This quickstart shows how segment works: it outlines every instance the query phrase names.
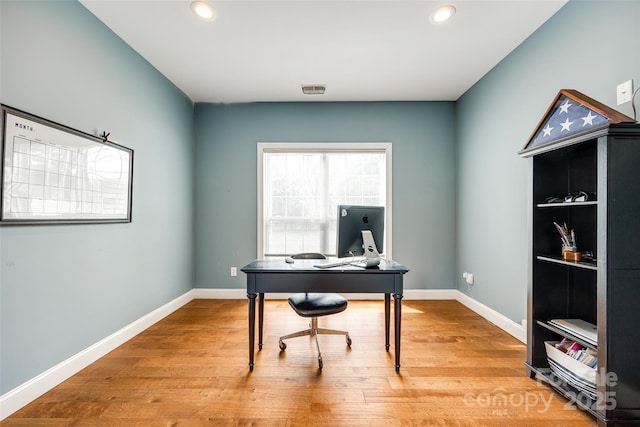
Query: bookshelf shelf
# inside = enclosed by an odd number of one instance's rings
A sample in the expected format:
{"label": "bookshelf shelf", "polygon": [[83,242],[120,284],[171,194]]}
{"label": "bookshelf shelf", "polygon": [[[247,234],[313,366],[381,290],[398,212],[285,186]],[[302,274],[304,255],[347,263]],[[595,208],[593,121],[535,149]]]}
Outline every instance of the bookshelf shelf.
{"label": "bookshelf shelf", "polygon": [[537,256],[538,260],[570,266],[571,267],[588,269],[597,271],[597,263],[594,261],[580,261],[578,262],[565,260],[558,256]]}
{"label": "bookshelf shelf", "polygon": [[597,347],[590,343],[575,335],[554,326],[545,321],[537,320],[538,325],[551,331],[556,334],[561,336],[578,342],[584,346],[597,351]]}
{"label": "bookshelf shelf", "polygon": [[585,202],[575,202],[553,203],[541,203],[536,206],[539,208],[565,208],[570,207],[593,206],[597,206],[597,201],[587,201]]}
{"label": "bookshelf shelf", "polygon": [[[530,160],[530,195],[529,231],[530,235],[527,316],[527,371],[530,377],[540,379],[580,408],[594,415],[599,426],[612,426],[640,422],[640,377],[636,358],[625,356],[637,353],[636,347],[640,341],[640,309],[640,204],[637,191],[640,182],[640,124],[618,123],[574,138],[565,139],[555,147],[551,144],[533,152],[521,154]],[[557,376],[551,369],[544,343],[560,341],[566,337],[597,352],[596,399],[592,400]],[[579,252],[592,252],[594,260],[584,258],[578,262],[563,260],[560,236],[554,222],[574,229]],[[580,319],[597,326],[597,346],[548,322],[552,319]],[[538,203],[558,195],[582,192],[597,194],[597,201],[550,203]],[[609,381],[609,374],[615,374],[617,381]]]}
{"label": "bookshelf shelf", "polygon": [[577,389],[565,383],[559,378],[548,368],[538,368],[527,363],[525,364],[539,380],[548,384],[552,387],[559,393],[571,402],[575,404],[581,409],[587,411],[597,418],[602,416],[601,415],[597,408],[597,402],[582,393]]}

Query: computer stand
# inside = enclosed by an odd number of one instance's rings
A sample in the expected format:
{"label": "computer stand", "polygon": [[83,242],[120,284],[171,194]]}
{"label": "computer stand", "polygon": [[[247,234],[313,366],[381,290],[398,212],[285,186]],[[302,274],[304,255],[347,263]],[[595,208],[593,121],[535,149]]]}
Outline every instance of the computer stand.
{"label": "computer stand", "polygon": [[363,245],[365,261],[365,267],[370,268],[378,266],[380,262],[381,258],[376,245],[371,230],[362,230],[361,233],[362,233]]}

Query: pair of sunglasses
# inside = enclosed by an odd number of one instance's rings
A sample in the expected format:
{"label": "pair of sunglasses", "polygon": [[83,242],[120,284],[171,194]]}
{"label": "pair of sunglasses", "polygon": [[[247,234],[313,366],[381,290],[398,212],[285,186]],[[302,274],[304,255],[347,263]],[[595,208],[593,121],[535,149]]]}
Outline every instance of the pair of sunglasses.
{"label": "pair of sunglasses", "polygon": [[594,193],[580,191],[575,193],[571,193],[563,196],[553,196],[545,199],[545,203],[556,203],[579,202],[592,201],[596,200],[596,194]]}

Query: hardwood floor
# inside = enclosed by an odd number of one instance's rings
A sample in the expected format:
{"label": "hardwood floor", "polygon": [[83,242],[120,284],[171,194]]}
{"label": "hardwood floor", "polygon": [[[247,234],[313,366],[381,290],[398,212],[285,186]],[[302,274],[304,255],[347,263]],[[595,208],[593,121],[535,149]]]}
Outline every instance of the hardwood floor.
{"label": "hardwood floor", "polygon": [[349,330],[353,343],[350,350],[341,336],[320,336],[324,364],[323,371],[318,371],[315,344],[308,336],[289,340],[286,352],[279,352],[278,337],[307,327],[307,320],[296,316],[285,301],[267,301],[265,313],[265,343],[262,351],[257,353],[254,372],[248,371],[247,304],[245,300],[194,300],[3,421],[2,426],[418,426],[596,426],[594,419],[524,374],[525,345],[455,301],[403,301],[401,373],[395,374],[393,352],[384,352],[383,301],[350,301],[346,312],[320,319],[321,326]]}

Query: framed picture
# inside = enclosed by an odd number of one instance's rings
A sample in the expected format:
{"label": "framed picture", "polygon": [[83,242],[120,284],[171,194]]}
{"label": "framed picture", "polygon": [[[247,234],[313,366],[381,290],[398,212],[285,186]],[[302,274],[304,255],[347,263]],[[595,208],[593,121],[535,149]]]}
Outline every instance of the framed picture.
{"label": "framed picture", "polygon": [[2,105],[1,187],[2,191],[0,225],[23,224],[98,223],[131,222],[133,151],[102,138],[87,134],[4,105]]}

